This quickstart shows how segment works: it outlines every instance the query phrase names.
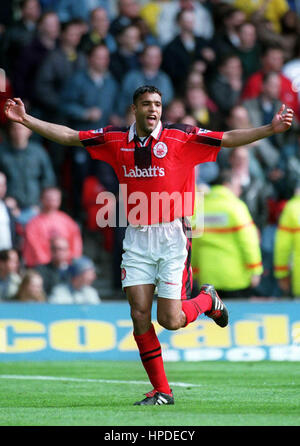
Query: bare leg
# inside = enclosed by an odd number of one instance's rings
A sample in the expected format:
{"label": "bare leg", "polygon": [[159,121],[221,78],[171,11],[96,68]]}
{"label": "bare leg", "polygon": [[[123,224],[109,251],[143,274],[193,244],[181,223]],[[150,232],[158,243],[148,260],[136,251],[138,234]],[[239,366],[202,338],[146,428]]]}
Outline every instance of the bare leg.
{"label": "bare leg", "polygon": [[131,316],[133,321],[134,331],[134,338],[137,344],[142,362],[155,391],[170,394],[171,392],[165,372],[161,351],[161,346],[156,334],[155,329],[151,321],[151,313],[154,289],[154,285],[138,285],[138,286],[127,287],[127,296],[131,309]]}
{"label": "bare leg", "polygon": [[185,314],[182,310],[182,301],[180,300],[164,298],[158,298],[157,305],[158,303],[157,310],[157,319],[160,325],[169,330],[176,330],[185,326],[186,322],[186,318]]}
{"label": "bare leg", "polygon": [[155,287],[151,285],[139,285],[128,287],[126,289],[127,298],[130,305],[131,311],[131,317],[133,322],[134,332],[137,336],[148,331],[151,325],[151,312],[153,299],[153,295]]}

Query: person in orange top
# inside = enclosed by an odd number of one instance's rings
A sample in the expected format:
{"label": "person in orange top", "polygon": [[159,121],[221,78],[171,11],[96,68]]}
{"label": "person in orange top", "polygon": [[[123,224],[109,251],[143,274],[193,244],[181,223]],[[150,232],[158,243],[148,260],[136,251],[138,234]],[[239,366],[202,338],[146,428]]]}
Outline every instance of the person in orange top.
{"label": "person in orange top", "polygon": [[55,187],[49,187],[42,192],[41,201],[42,207],[41,212],[26,225],[24,239],[23,256],[26,267],[33,267],[37,265],[46,264],[51,261],[51,240],[59,236],[68,240],[70,248],[70,260],[82,256],[82,237],[77,223],[67,214],[59,210],[61,203],[61,191]]}
{"label": "person in orange top", "polygon": [[262,90],[264,75],[271,72],[275,72],[279,74],[280,80],[280,91],[279,100],[293,109],[298,120],[300,119],[300,106],[297,94],[292,87],[292,83],[282,72],[284,61],[284,51],[279,45],[276,44],[272,45],[268,45],[263,51],[261,59],[261,69],[250,76],[244,86],[242,94],[242,99],[243,101],[248,99],[257,98],[260,94]]}

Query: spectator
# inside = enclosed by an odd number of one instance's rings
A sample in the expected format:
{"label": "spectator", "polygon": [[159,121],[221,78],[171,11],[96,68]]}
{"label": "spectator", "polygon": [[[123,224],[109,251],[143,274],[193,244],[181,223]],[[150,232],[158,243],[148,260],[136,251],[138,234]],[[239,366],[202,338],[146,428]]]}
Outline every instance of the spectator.
{"label": "spectator", "polygon": [[20,17],[19,19],[14,21],[8,25],[4,34],[1,50],[3,54],[2,58],[3,66],[10,78],[15,72],[17,61],[18,61],[23,49],[30,44],[35,35],[37,24],[41,14],[41,8],[38,0],[25,0],[21,2]]}
{"label": "spectator", "polygon": [[0,229],[1,227],[0,236],[0,250],[6,249],[10,249],[16,245],[16,235],[15,220],[10,210],[5,201],[7,189],[6,174],[0,171]]}
{"label": "spectator", "polygon": [[215,55],[210,45],[209,41],[196,35],[194,31],[195,13],[189,10],[184,10],[179,12],[177,19],[179,27],[179,34],[164,47],[162,68],[171,78],[174,88],[178,94],[184,94],[183,90],[191,65],[196,61],[201,61],[203,65],[203,71],[207,70],[209,65],[214,62]]}
{"label": "spectator", "polygon": [[117,16],[112,21],[110,27],[110,31],[113,36],[117,37],[124,28],[129,26],[133,24],[133,21],[139,17],[140,7],[136,0],[118,0],[118,9]]}
{"label": "spectator", "polygon": [[280,156],[278,164],[279,169],[285,173],[281,181],[282,183],[282,188],[285,192],[284,199],[290,199],[294,194],[295,189],[299,181],[300,175],[300,131],[298,127],[295,132],[295,141],[287,142],[280,150]]}
{"label": "spectator", "polygon": [[[115,108],[118,91],[118,86],[116,81],[109,70],[110,55],[106,46],[102,44],[92,48],[88,56],[88,64],[85,70],[75,72],[73,76],[67,81],[63,89],[61,97],[61,109],[69,125],[77,129],[101,128],[105,126],[112,118]],[[95,173],[93,169],[96,169],[98,163],[93,162],[90,157],[82,147],[77,147],[72,150],[71,158],[72,168],[73,194],[74,200],[72,204],[75,218],[81,219],[81,199],[83,183],[87,175]]]}
{"label": "spectator", "polygon": [[80,48],[84,53],[89,53],[92,47],[96,45],[102,44],[106,45],[110,53],[113,53],[117,48],[117,44],[115,39],[109,31],[110,22],[108,17],[107,12],[104,8],[99,7],[92,10],[90,14],[90,29],[83,36],[80,43]]}
{"label": "spectator", "polygon": [[79,19],[87,23],[88,23],[92,9],[99,7],[104,8],[109,16],[110,16],[114,13],[112,5],[113,2],[109,0],[95,0],[91,1],[83,0],[59,0],[57,3],[56,9],[60,22],[64,23],[75,19]]}
{"label": "spectator", "polygon": [[35,90],[34,89],[37,71],[47,55],[56,48],[58,38],[60,31],[60,25],[58,17],[55,13],[49,12],[42,15],[38,22],[37,33],[29,45],[25,46],[18,59],[12,79],[13,87],[16,95],[21,97],[25,100],[32,106],[34,106],[35,97],[34,94]]}
{"label": "spectator", "polygon": [[[62,112],[59,106],[61,93],[64,85],[75,71],[86,68],[86,57],[82,52],[77,50],[78,45],[82,35],[80,22],[74,20],[63,24],[58,47],[52,51],[46,56],[37,73],[35,85],[35,103],[39,110],[40,116],[52,122],[63,123],[63,117]],[[47,141],[45,144],[49,153],[56,176],[59,181],[61,180],[61,168],[64,163],[66,151],[54,143]]]}
{"label": "spectator", "polygon": [[0,301],[7,301],[13,298],[17,292],[18,289],[21,282],[21,277],[19,273],[19,257],[17,251],[13,249],[5,249],[0,251]]}
{"label": "spectator", "polygon": [[57,237],[50,240],[51,256],[51,260],[48,264],[40,265],[36,265],[35,270],[43,277],[44,289],[48,297],[51,293],[53,287],[60,283],[64,283],[68,281],[69,277],[70,252],[70,248],[68,239],[61,237]]}
{"label": "spectator", "polygon": [[55,185],[55,175],[48,155],[44,148],[37,142],[30,140],[32,132],[21,124],[15,123],[10,123],[8,129],[8,141],[1,144],[0,159],[0,170],[5,173],[7,180],[7,194],[15,198],[23,213],[27,215],[29,219],[37,213],[37,207],[39,204],[41,190],[46,187]]}
{"label": "spectator", "polygon": [[229,298],[250,297],[253,291],[252,289],[258,285],[262,271],[261,255],[257,231],[246,204],[238,198],[240,194],[240,185],[230,171],[222,171],[216,183],[205,196],[204,203],[204,233],[199,237],[193,237],[192,264],[196,282],[200,284],[213,282],[221,298]]}
{"label": "spectator", "polygon": [[158,39],[156,37],[152,32],[149,27],[147,21],[140,17],[138,17],[133,20],[133,25],[137,26],[139,28],[141,36],[141,40],[142,40],[144,46],[155,45],[161,46]]}
{"label": "spectator", "polygon": [[176,20],[178,13],[185,10],[193,11],[195,15],[195,20],[193,24],[193,29],[195,37],[201,37],[204,39],[208,40],[212,38],[214,33],[214,24],[209,10],[203,5],[201,3],[194,0],[176,0],[167,2],[161,6],[161,11],[158,16],[157,27],[157,34],[160,44],[163,46],[167,45],[179,32],[178,26],[179,24]]}
{"label": "spectator", "polygon": [[257,36],[256,27],[250,22],[243,22],[238,29],[240,44],[235,50],[236,55],[237,54],[241,61],[243,70],[243,81],[245,82],[253,73],[257,71],[261,68],[260,64],[261,46]]}
{"label": "spectator", "polygon": [[49,303],[54,304],[99,304],[101,301],[98,293],[95,288],[91,286],[96,277],[95,268],[94,263],[87,257],[84,256],[75,260],[74,260],[70,267],[70,284],[59,284],[54,287],[49,298]]}
{"label": "spectator", "polygon": [[282,45],[285,55],[285,61],[291,60],[295,56],[295,52],[297,49],[297,43],[299,38],[300,30],[300,17],[295,11],[289,10],[281,17],[281,31],[280,35],[281,37]]}
{"label": "spectator", "polygon": [[70,216],[59,210],[61,203],[61,191],[57,188],[47,188],[42,192],[41,201],[41,210],[40,214],[34,217],[27,225],[25,229],[25,234],[23,254],[24,262],[27,267],[33,267],[51,262],[51,240],[55,237],[59,236],[65,238],[69,241],[70,251],[70,260],[81,256],[82,252],[82,239],[79,227]]}
{"label": "spectator", "polygon": [[33,270],[27,270],[20,284],[17,292],[12,301],[16,302],[25,303],[42,303],[46,302],[46,296],[43,287],[43,280],[41,276],[37,272]]}
{"label": "spectator", "polygon": [[239,103],[241,93],[243,88],[242,65],[239,57],[234,54],[226,54],[219,64],[215,75],[208,84],[208,93],[217,106],[220,112],[225,117],[231,108]]}
{"label": "spectator", "polygon": [[37,73],[35,87],[35,100],[42,110],[42,115],[52,122],[61,122],[62,119],[59,108],[61,91],[64,85],[76,70],[84,69],[86,65],[86,59],[83,53],[77,50],[81,37],[81,33],[80,24],[76,21],[66,22],[62,27],[58,47],[52,51],[45,57]]}
{"label": "spectator", "polygon": [[185,91],[190,88],[204,88],[205,86],[203,73],[193,67],[193,64],[187,76],[185,84]]}
{"label": "spectator", "polygon": [[175,123],[179,123],[185,117],[186,113],[186,108],[184,100],[181,99],[177,97],[175,97],[168,105],[165,109],[164,112],[164,119],[166,122]]}
{"label": "spectator", "polygon": [[223,57],[229,54],[235,53],[238,48],[239,48],[241,43],[241,39],[239,30],[242,24],[246,22],[246,17],[245,13],[231,6],[227,6],[221,15],[220,22],[220,28],[218,32],[214,34],[212,41],[218,59]]}
{"label": "spectator", "polygon": [[243,100],[257,98],[261,92],[264,75],[270,72],[277,72],[280,78],[280,94],[279,98],[282,103],[293,109],[298,119],[300,114],[299,107],[299,103],[297,93],[293,90],[291,81],[282,73],[284,61],[284,54],[282,48],[277,45],[270,45],[262,50],[261,63],[261,69],[255,73],[251,75],[244,86],[242,96]]}
{"label": "spectator", "polygon": [[174,94],[173,86],[171,80],[167,74],[160,69],[162,61],[162,53],[159,46],[152,45],[153,46],[146,46],[141,55],[141,68],[138,70],[130,70],[123,79],[121,92],[119,100],[119,113],[123,118],[127,109],[132,103],[132,96],[136,88],[143,85],[155,85],[160,91],[164,91],[163,105],[168,105],[173,98]]}
{"label": "spectator", "polygon": [[300,277],[299,273],[300,269],[300,189],[299,185],[296,189],[295,194],[286,204],[280,216],[279,223],[275,236],[274,257],[274,274],[283,293],[287,296],[300,297]]}
{"label": "spectator", "polygon": [[216,128],[218,127],[216,114],[217,108],[215,104],[211,101],[203,87],[191,87],[186,89],[185,100],[187,112],[196,119],[198,127],[209,128]]}
{"label": "spectator", "polygon": [[259,17],[264,17],[272,23],[274,29],[277,33],[281,33],[281,19],[285,13],[289,10],[289,6],[287,0],[269,0],[265,1],[249,0],[245,1],[241,0],[234,0],[234,6],[242,11],[251,19],[255,15]]}
{"label": "spectator", "polygon": [[110,70],[118,82],[121,83],[126,73],[131,70],[140,69],[141,66],[140,61],[140,55],[143,49],[143,42],[142,42],[140,29],[135,25],[128,25],[120,30],[116,37],[117,43],[117,49],[111,56]]}
{"label": "spectator", "polygon": [[[251,175],[262,180],[265,180],[264,168],[269,169],[275,166],[278,160],[278,156],[277,152],[272,153],[268,153],[268,141],[265,139],[260,141],[256,141],[250,144],[251,148],[249,151],[249,167]],[[246,129],[251,127],[248,110],[241,104],[240,104],[233,107],[226,118],[225,122],[225,126],[228,130],[239,129]],[[229,168],[228,159],[231,151],[225,151],[218,156],[218,162],[222,168]],[[267,148],[264,148],[266,144]]]}
{"label": "spectator", "polygon": [[296,91],[298,94],[298,101],[300,104],[300,35],[295,46],[295,50],[294,57],[290,60],[286,62],[283,66],[282,70],[282,74],[291,81],[292,85],[293,91]]}
{"label": "spectator", "polygon": [[266,206],[268,194],[270,190],[262,179],[254,176],[250,171],[250,167],[249,152],[247,147],[235,147],[230,151],[229,160],[229,164],[232,174],[239,183],[241,188],[241,193],[239,197],[246,204],[254,222],[261,231],[267,222],[268,215],[267,206]]}
{"label": "spectator", "polygon": [[63,89],[61,96],[61,103],[62,111],[67,121],[76,128],[100,128],[109,121],[114,109],[117,92],[117,84],[109,69],[110,57],[108,49],[105,45],[101,44],[92,48],[88,55],[87,66],[84,70],[76,71],[67,81]]}
{"label": "spectator", "polygon": [[[261,92],[257,97],[243,102],[244,107],[247,109],[250,121],[253,126],[264,125],[267,121],[269,116],[279,110],[281,104],[279,99],[280,93],[280,76],[275,72],[270,72],[264,76],[262,82],[262,88]],[[260,153],[261,159],[264,164],[274,168],[278,163],[280,147],[284,146],[285,139],[278,135],[274,135],[273,137],[264,139],[263,149]]]}

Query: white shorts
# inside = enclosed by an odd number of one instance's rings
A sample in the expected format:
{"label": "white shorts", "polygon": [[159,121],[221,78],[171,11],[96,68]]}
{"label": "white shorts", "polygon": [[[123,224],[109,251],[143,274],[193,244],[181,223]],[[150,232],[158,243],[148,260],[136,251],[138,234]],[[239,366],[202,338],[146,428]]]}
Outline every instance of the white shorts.
{"label": "white shorts", "polygon": [[172,222],[149,226],[127,227],[123,244],[124,253],[122,257],[121,272],[122,285],[123,289],[129,286],[148,284],[154,284],[157,288],[158,297],[174,299],[181,299],[182,282],[182,278],[188,251],[187,250],[187,238],[184,232],[181,219],[177,219]]}

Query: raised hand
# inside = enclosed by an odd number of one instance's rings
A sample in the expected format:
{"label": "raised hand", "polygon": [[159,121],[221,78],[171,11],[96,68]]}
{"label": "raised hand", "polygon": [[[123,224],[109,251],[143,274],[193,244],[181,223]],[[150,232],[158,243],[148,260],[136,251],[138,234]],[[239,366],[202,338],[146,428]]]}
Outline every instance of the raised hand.
{"label": "raised hand", "polygon": [[19,123],[23,123],[26,113],[26,112],[24,104],[21,99],[17,98],[13,98],[15,99],[8,99],[5,104],[4,107],[4,111],[5,115],[8,119]]}
{"label": "raised hand", "polygon": [[278,112],[274,116],[272,122],[272,128],[275,134],[276,133],[281,133],[286,131],[291,127],[294,115],[293,109],[287,108],[285,112],[285,105],[283,104]]}

